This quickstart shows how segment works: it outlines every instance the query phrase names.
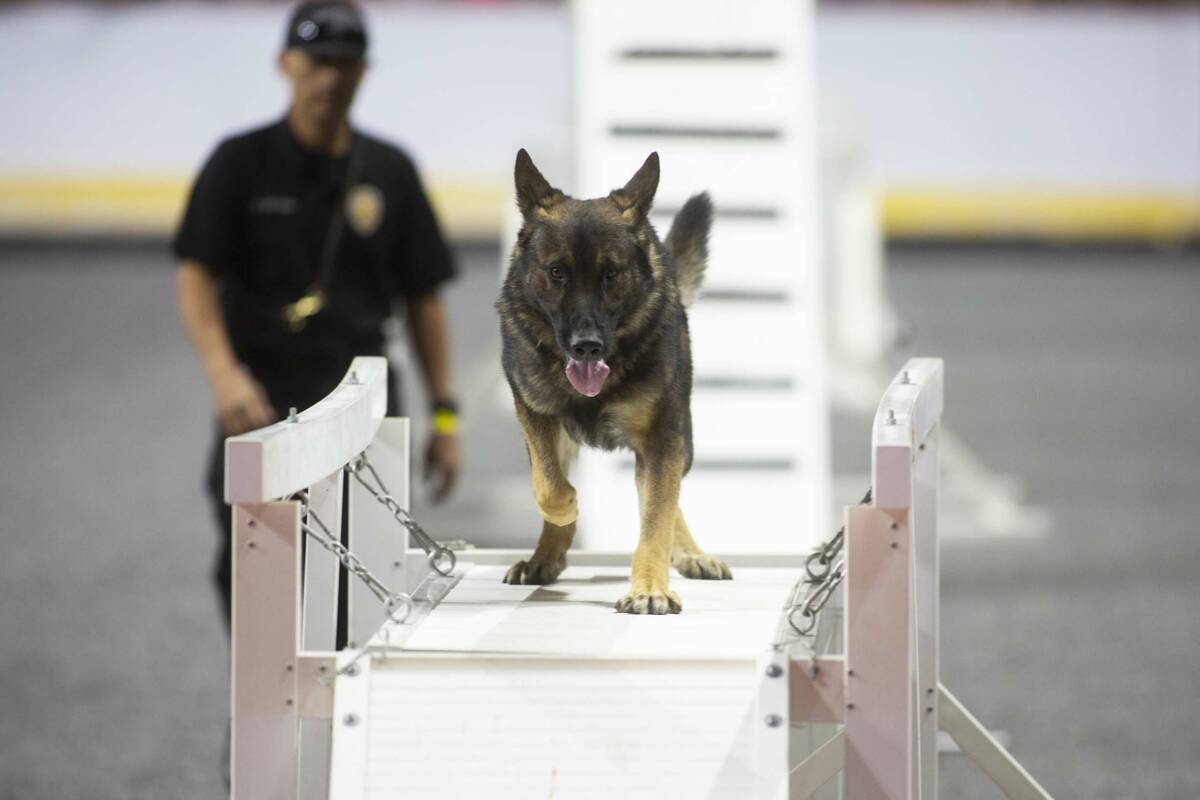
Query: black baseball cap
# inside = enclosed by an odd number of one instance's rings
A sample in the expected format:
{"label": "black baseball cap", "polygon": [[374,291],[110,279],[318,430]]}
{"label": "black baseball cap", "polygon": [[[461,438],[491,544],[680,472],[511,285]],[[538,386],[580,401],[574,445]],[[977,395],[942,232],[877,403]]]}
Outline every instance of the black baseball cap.
{"label": "black baseball cap", "polygon": [[284,48],[298,48],[313,56],[346,57],[361,60],[365,58],[367,43],[367,33],[361,13],[353,3],[331,0],[318,0],[302,3],[295,9],[288,26]]}

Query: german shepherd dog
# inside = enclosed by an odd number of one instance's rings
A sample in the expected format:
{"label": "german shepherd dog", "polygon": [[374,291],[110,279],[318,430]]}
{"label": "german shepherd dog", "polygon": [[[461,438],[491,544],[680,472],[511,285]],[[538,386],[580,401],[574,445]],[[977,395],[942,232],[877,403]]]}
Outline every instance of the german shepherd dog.
{"label": "german shepherd dog", "polygon": [[523,148],[515,163],[516,192],[523,221],[498,302],[502,339],[502,361],[531,463],[533,494],[545,523],[532,558],[516,563],[503,578],[509,584],[550,584],[566,567],[566,554],[576,530],[577,499],[567,473],[581,443],[607,450],[627,447],[635,452],[635,476],[640,508],[640,536],[632,561],[632,589],[614,605],[618,612],[637,614],[679,613],[683,607],[677,594],[669,590],[668,566],[689,578],[730,579],[729,566],[698,548],[678,507],[680,484],[693,460],[691,413],[692,365],[686,308],[696,298],[704,272],[713,207],[707,193],[691,197],[677,215],[664,244],[647,219],[659,181],[659,156],[653,152],[626,185],[599,199],[577,200],[550,186]]}

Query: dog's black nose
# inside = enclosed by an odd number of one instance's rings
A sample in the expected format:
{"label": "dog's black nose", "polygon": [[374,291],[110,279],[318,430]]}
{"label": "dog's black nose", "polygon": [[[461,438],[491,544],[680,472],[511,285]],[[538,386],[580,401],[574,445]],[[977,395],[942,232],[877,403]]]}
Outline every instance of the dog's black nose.
{"label": "dog's black nose", "polygon": [[601,360],[603,356],[603,343],[595,339],[579,337],[574,337],[571,342],[571,352],[573,357],[578,361],[592,361]]}

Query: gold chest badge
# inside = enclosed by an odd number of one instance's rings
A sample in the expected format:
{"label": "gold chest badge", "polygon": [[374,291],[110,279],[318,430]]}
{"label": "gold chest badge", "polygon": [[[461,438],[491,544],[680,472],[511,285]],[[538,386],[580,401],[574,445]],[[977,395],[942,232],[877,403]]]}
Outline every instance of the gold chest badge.
{"label": "gold chest badge", "polygon": [[383,220],[385,203],[381,190],[374,185],[363,183],[354,186],[348,190],[345,200],[345,212],[350,225],[359,236],[366,237],[373,235],[379,228]]}

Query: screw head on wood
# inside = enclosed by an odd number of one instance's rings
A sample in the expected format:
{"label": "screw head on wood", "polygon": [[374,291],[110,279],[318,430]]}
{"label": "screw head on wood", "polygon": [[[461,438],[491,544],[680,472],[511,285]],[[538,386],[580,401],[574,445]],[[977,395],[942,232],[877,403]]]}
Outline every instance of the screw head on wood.
{"label": "screw head on wood", "polygon": [[255,541],[252,540],[247,543],[248,548],[253,549],[257,546]]}
{"label": "screw head on wood", "polygon": [[770,714],[766,716],[765,721],[767,726],[773,728],[778,728],[783,724],[783,720],[781,716],[776,714]]}

